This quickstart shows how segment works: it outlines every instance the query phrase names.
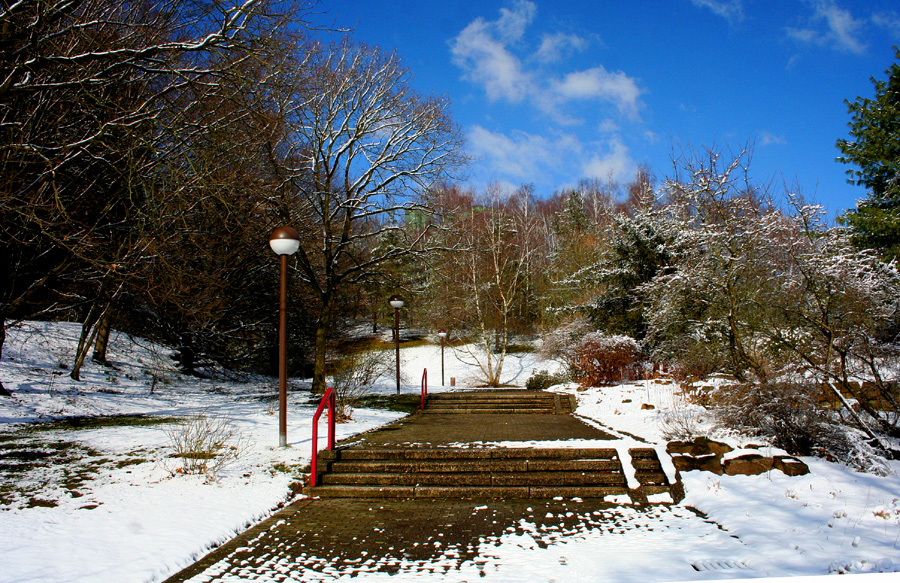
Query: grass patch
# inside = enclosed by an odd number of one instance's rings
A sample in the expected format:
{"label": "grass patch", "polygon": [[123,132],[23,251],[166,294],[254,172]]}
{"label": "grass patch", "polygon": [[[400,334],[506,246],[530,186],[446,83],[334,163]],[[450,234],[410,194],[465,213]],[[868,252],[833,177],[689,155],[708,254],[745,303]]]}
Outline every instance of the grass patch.
{"label": "grass patch", "polygon": [[63,489],[73,498],[80,498],[90,491],[89,484],[104,472],[116,468],[117,462],[111,457],[105,457],[98,451],[84,445],[69,441],[48,439],[49,435],[44,432],[36,432],[24,428],[15,436],[16,440],[5,440],[0,443],[0,507],[22,507],[26,508],[43,507],[53,508],[59,505],[58,495],[53,486]]}
{"label": "grass patch", "polygon": [[536,347],[530,344],[511,344],[507,346],[507,352],[512,354],[533,353],[537,351]]}
{"label": "grass patch", "polygon": [[128,458],[126,459],[120,460],[115,463],[116,468],[120,469],[131,466],[146,463],[151,461],[143,458]]}
{"label": "grass patch", "polygon": [[133,426],[139,427],[160,425],[176,422],[180,418],[143,415],[114,415],[112,416],[103,416],[89,417],[85,416],[64,418],[56,421],[38,423],[27,426],[27,429],[35,431],[74,430],[86,430],[110,427]]}
{"label": "grass patch", "polygon": [[310,464],[293,464],[293,465],[281,462],[274,462],[271,467],[271,474],[274,475],[280,473],[291,475],[298,475],[308,473],[310,468]]}
{"label": "grass patch", "polygon": [[418,409],[421,399],[421,395],[409,393],[398,395],[367,395],[361,398],[359,402],[359,407],[364,408],[378,409],[401,412],[409,414],[414,412]]}

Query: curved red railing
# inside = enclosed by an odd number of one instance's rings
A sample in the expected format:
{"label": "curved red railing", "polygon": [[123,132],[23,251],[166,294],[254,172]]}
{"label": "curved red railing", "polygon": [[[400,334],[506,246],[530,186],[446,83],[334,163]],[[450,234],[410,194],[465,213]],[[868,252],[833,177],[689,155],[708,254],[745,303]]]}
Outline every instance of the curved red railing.
{"label": "curved red railing", "polygon": [[328,409],[328,450],[333,450],[335,442],[335,424],[336,394],[333,388],[328,387],[313,417],[312,426],[312,448],[311,465],[310,486],[315,487],[317,484],[317,462],[318,440],[318,421],[327,402]]}
{"label": "curved red railing", "polygon": [[423,371],[422,383],[420,408],[424,410],[427,396],[427,367]]}

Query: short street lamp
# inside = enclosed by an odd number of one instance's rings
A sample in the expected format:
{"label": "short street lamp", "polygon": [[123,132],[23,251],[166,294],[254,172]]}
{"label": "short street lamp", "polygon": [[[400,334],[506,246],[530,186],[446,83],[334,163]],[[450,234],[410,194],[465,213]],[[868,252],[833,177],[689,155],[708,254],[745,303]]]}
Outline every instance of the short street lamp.
{"label": "short street lamp", "polygon": [[389,305],[395,310],[394,329],[395,346],[396,356],[396,378],[397,394],[400,395],[400,350],[399,346],[400,342],[399,331],[399,310],[403,307],[405,303],[403,299],[400,295],[395,294],[389,298]]}
{"label": "short street lamp", "polygon": [[440,329],[437,334],[440,338],[441,342],[441,357],[442,379],[442,386],[445,386],[444,365],[444,353],[445,339],[448,333],[444,329]]}
{"label": "short street lamp", "polygon": [[287,284],[288,256],[293,254],[299,249],[300,241],[299,233],[291,227],[283,226],[273,230],[269,238],[269,245],[276,254],[280,256],[281,271],[280,276],[280,312],[279,335],[279,447],[287,447],[287,369],[286,365],[287,333]]}

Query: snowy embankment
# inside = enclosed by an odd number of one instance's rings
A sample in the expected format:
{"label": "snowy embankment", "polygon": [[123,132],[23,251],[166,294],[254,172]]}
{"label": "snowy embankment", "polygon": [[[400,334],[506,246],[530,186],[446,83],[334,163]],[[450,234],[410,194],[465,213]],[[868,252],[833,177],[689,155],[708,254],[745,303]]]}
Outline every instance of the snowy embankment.
{"label": "snowy embankment", "polygon": [[[72,381],[63,367],[71,362],[80,327],[74,324],[27,323],[7,333],[0,376],[14,396],[0,399],[0,437],[5,459],[19,454],[12,447],[38,455],[60,449],[58,444],[67,443],[69,469],[33,464],[23,476],[5,470],[2,477],[7,483],[0,508],[0,581],[91,582],[153,581],[166,577],[279,507],[292,496],[290,487],[310,458],[311,418],[315,407],[308,390],[291,391],[288,409],[288,449],[278,448],[277,380],[262,379],[246,382],[202,379],[181,375],[170,365],[169,350],[114,334],[109,353],[111,368],[87,363],[80,382]],[[144,426],[118,425],[88,429],[67,428],[50,431],[24,431],[20,423],[76,416],[144,415],[182,417],[201,413],[228,420],[242,441],[242,455],[213,481],[202,476],[178,474],[179,460],[171,458],[171,423]],[[356,410],[352,422],[336,426],[339,440],[395,420],[402,414],[379,410]]]}
{"label": "snowy embankment", "polygon": [[[789,477],[777,470],[755,476],[730,476],[701,471],[681,473],[687,497],[678,505],[697,510],[704,519],[741,543],[746,571],[741,575],[741,569],[725,569],[729,576],[781,576],[860,573],[900,573],[900,462],[891,462],[892,475],[884,477],[858,473],[841,464],[804,456],[811,471],[808,475]],[[603,424],[616,432],[662,446],[666,441],[662,434],[674,419],[689,421],[700,434],[707,433],[735,448],[735,453],[747,452],[741,448],[754,444],[750,451],[767,455],[785,453],[758,441],[715,431],[706,410],[686,402],[679,396],[676,385],[642,381],[637,383],[579,391],[575,386],[558,387],[554,390],[576,394],[579,404],[576,414]],[[688,539],[682,558],[703,555]],[[667,580],[678,580],[674,566]],[[709,570],[717,570],[713,560]],[[703,569],[703,562],[693,567]]]}
{"label": "snowy embankment", "polygon": [[[238,382],[181,375],[172,364],[170,349],[114,332],[109,350],[110,367],[87,362],[77,383],[68,377],[81,326],[74,323],[27,322],[8,331],[0,369],[0,378],[13,397],[0,398],[0,551],[0,581],[87,582],[160,581],[269,514],[292,498],[291,484],[298,481],[301,468],[308,465],[311,452],[311,420],[316,406],[305,382],[292,378],[288,406],[288,449],[278,448],[277,379],[259,378]],[[228,421],[241,439],[242,456],[219,473],[216,480],[178,473],[170,436],[173,423],[131,426],[131,421],[90,429],[59,428],[46,431],[25,430],[23,424],[62,418],[131,415],[186,417],[200,413]],[[423,369],[428,368],[430,391],[440,391],[441,347],[428,345],[402,350],[403,393],[419,393]],[[403,414],[384,410],[356,409],[351,422],[336,425],[337,439],[343,439],[396,420]],[[453,349],[445,350],[445,379],[455,378],[458,384],[473,382],[474,368],[456,359]],[[511,356],[506,365],[511,383],[523,384],[532,373],[533,355]],[[380,378],[372,392],[391,394],[397,389],[394,378]],[[67,455],[46,456],[45,462],[14,464],[15,459],[61,451]],[[325,446],[325,424],[320,429],[320,448]]]}
{"label": "snowy embankment", "polygon": [[[114,335],[109,356],[113,367],[87,365],[80,382],[71,381],[63,365],[70,364],[79,329],[75,324],[27,323],[9,333],[0,365],[0,377],[14,396],[0,399],[0,558],[0,581],[87,582],[159,581],[271,512],[292,497],[290,486],[310,459],[310,421],[315,405],[306,389],[293,389],[288,400],[288,449],[278,448],[276,381],[263,378],[238,382],[188,378],[173,370],[166,349]],[[522,581],[663,581],[883,572],[888,579],[900,569],[900,465],[893,463],[894,474],[885,478],[855,473],[842,465],[804,457],[813,473],[792,478],[775,471],[759,476],[720,476],[695,470],[682,475],[688,497],[678,505],[657,510],[628,506],[616,510],[614,519],[597,512],[583,518],[581,529],[540,530],[523,520],[522,531],[483,542],[478,552],[485,561],[461,566],[449,580]],[[614,446],[644,441],[664,451],[666,423],[690,423],[702,433],[712,430],[706,411],[682,401],[675,384],[642,383],[585,390],[563,385],[553,390],[577,395],[579,416],[622,437]],[[170,440],[172,424],[115,424],[85,429],[62,425],[42,432],[23,428],[22,424],[56,417],[137,414],[172,417],[203,413],[230,420],[246,446],[240,459],[220,472],[216,481],[178,473]],[[440,391],[441,348],[428,345],[403,350],[404,392],[418,393],[423,368],[428,368],[430,391]],[[557,370],[558,365],[530,353],[509,357],[502,380],[521,387],[536,370]],[[339,440],[399,418],[395,412],[359,409],[350,423],[337,425]],[[447,348],[445,377],[461,386],[473,384],[476,370]],[[424,581],[427,573],[367,573],[366,580]],[[392,377],[380,379],[373,390],[391,394],[396,386]],[[749,441],[716,433],[715,438],[741,448]],[[575,447],[587,444],[570,441],[540,445]],[[12,470],[18,454],[29,471]],[[873,583],[883,577],[869,574],[862,581]]]}

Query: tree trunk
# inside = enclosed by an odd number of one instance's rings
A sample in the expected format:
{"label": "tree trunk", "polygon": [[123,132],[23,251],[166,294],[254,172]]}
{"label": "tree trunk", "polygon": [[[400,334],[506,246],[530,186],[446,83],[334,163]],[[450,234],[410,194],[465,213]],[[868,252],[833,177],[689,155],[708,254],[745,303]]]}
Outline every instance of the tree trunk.
{"label": "tree trunk", "polygon": [[329,330],[331,322],[332,300],[328,295],[323,301],[322,307],[319,318],[316,324],[315,337],[315,351],[312,390],[314,394],[324,394],[327,388],[326,377],[326,350]]}
{"label": "tree trunk", "polygon": [[110,333],[111,315],[112,309],[108,308],[102,316],[97,326],[97,333],[92,360],[97,363],[107,365],[107,351]]}
{"label": "tree trunk", "polygon": [[181,372],[191,375],[195,375],[196,357],[196,353],[193,347],[193,343],[191,335],[186,333],[181,336],[181,342],[178,348],[178,360]]}
{"label": "tree trunk", "polygon": [[91,306],[84,320],[78,346],[76,351],[75,358],[70,376],[73,380],[80,381],[80,372],[89,350],[92,345],[97,332],[97,323],[103,316],[103,312],[99,312],[97,303],[95,301]]}
{"label": "tree trunk", "polygon": [[[0,315],[0,358],[2,358],[2,351],[5,340],[5,315]],[[0,379],[0,396],[11,396],[11,394],[3,385]]]}

